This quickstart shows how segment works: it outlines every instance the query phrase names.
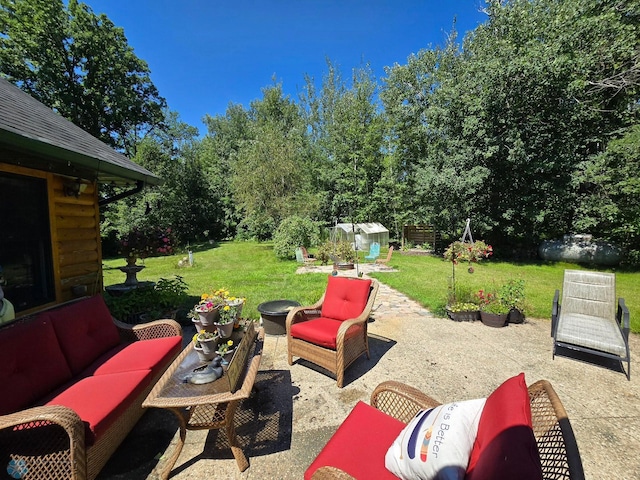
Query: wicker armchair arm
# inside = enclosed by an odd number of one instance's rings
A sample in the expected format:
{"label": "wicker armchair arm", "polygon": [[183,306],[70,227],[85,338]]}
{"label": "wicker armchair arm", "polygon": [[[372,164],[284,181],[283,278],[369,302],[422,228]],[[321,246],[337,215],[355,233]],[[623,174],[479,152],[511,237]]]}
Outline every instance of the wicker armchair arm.
{"label": "wicker armchair arm", "polygon": [[290,310],[286,318],[286,324],[288,330],[292,324],[303,322],[314,319],[320,317],[321,313],[320,309],[321,305],[314,305],[312,306],[308,306],[296,307]]}
{"label": "wicker armchair arm", "polygon": [[385,381],[376,387],[371,396],[370,404],[381,411],[405,423],[409,422],[419,410],[431,408],[442,404],[418,390],[405,384],[395,381]]}
{"label": "wicker armchair arm", "polygon": [[540,456],[543,472],[555,472],[557,478],[569,478],[573,480],[581,480],[585,478],[582,464],[575,436],[564,407],[555,391],[549,382],[545,380],[541,380],[528,387],[532,417],[532,425]]}
{"label": "wicker armchair arm", "polygon": [[[9,448],[8,454],[24,460],[31,473],[38,476],[38,469],[46,468],[43,473],[59,472],[67,472],[72,479],[85,479],[87,474],[85,443],[85,426],[76,412],[69,408],[57,405],[50,405],[31,408],[6,415],[0,416],[0,435],[2,450]],[[67,441],[61,431],[66,432]]]}
{"label": "wicker armchair arm", "polygon": [[324,466],[317,469],[313,474],[311,478],[313,480],[357,480],[347,473],[340,469],[336,467],[328,466]]}
{"label": "wicker armchair arm", "polygon": [[179,323],[170,319],[157,320],[142,324],[132,325],[121,322],[114,318],[113,320],[119,330],[120,336],[124,341],[133,341],[182,335],[182,329]]}

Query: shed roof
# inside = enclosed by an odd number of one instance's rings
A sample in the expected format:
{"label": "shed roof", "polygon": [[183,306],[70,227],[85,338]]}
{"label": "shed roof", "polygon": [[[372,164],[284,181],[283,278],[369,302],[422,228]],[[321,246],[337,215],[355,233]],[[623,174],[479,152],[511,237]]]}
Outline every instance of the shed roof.
{"label": "shed roof", "polygon": [[[360,233],[371,234],[388,232],[388,229],[381,224],[376,222],[371,223],[356,223],[355,226],[356,231],[360,229]],[[352,233],[354,229],[354,224],[350,223],[339,223],[335,226],[349,233]]]}
{"label": "shed roof", "polygon": [[[46,169],[62,174],[87,178],[95,178],[102,183],[128,184],[140,181],[155,185],[162,183],[161,179],[74,124],[3,78],[0,78],[0,144],[19,151],[25,151],[44,159],[50,164]],[[25,165],[40,169],[44,169],[41,165]],[[11,163],[11,159],[3,159],[6,163]]]}

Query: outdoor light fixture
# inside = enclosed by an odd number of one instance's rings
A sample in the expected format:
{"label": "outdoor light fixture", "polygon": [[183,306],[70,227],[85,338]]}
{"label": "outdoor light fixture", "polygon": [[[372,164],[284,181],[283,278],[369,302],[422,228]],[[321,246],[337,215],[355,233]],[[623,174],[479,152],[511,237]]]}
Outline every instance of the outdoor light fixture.
{"label": "outdoor light fixture", "polygon": [[74,180],[67,181],[63,183],[63,190],[65,196],[75,196],[77,199],[82,192],[83,194],[87,187],[87,183],[83,182],[82,178],[77,178]]}

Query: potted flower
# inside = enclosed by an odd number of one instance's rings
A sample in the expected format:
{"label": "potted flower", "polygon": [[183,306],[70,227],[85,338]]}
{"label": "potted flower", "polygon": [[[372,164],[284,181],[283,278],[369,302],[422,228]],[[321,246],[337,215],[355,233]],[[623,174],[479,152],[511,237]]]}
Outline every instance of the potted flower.
{"label": "potted flower", "polygon": [[212,340],[216,340],[216,334],[210,332],[202,331],[194,334],[192,341],[194,342],[194,348],[201,362],[210,361],[216,356],[215,349],[216,351],[215,342],[212,349],[211,344]]}
{"label": "potted flower", "polygon": [[450,318],[455,321],[474,321],[479,319],[479,308],[476,304],[469,302],[457,302],[447,306],[446,310],[449,317]]}
{"label": "potted flower", "polygon": [[202,294],[200,302],[193,308],[198,316],[200,324],[204,326],[211,325],[217,322],[217,318],[219,315],[219,310],[225,303],[229,292],[223,289],[219,289],[210,294],[206,293]]}
{"label": "potted flower", "polygon": [[510,279],[507,283],[502,286],[499,292],[500,297],[505,305],[509,307],[508,323],[523,323],[526,309],[526,305],[524,289],[525,281],[522,279]]}
{"label": "potted flower", "polygon": [[218,351],[217,349],[216,354],[220,355],[223,359],[222,363],[224,364],[228,363],[228,361],[225,357],[229,354],[233,353],[234,349],[235,349],[233,340],[229,340],[226,342],[222,342],[218,347]]}
{"label": "potted flower", "polygon": [[230,337],[233,331],[234,326],[236,321],[238,317],[238,310],[241,305],[234,304],[234,305],[226,304],[220,308],[218,321],[214,324],[221,338],[225,339]]}
{"label": "potted flower", "polygon": [[496,293],[479,290],[477,294],[478,301],[480,308],[480,318],[483,324],[493,327],[505,327],[510,307],[504,304],[501,298]]}

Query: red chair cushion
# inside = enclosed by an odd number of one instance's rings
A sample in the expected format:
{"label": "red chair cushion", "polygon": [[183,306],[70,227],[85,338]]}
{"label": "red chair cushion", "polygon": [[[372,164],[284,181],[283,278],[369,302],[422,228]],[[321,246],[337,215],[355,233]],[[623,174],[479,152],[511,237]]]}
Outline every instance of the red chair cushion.
{"label": "red chair cushion", "polygon": [[[336,319],[320,317],[315,319],[309,320],[291,325],[291,336],[323,347],[337,350],[337,336],[338,330],[343,322]],[[353,325],[348,332],[345,338],[349,338],[362,332],[363,325]]]}
{"label": "red chair cushion", "polygon": [[322,466],[331,466],[339,468],[357,479],[396,480],[398,478],[385,468],[385,454],[389,447],[405,426],[402,422],[362,402],[359,401],[304,474],[304,479],[309,480],[315,471]]}
{"label": "red chair cushion", "polygon": [[61,405],[70,408],[76,412],[85,424],[85,444],[92,445],[116,421],[149,384],[151,380],[151,372],[147,370],[134,371],[108,375],[102,375],[84,378],[73,385],[47,403],[47,405]]}
{"label": "red chair cushion", "polygon": [[50,319],[45,315],[40,315],[31,321],[20,322],[4,327],[0,333],[2,340],[2,346],[0,350],[0,383],[4,392],[0,395],[0,415],[8,414],[32,406],[38,399],[71,379],[72,374],[58,342]]}
{"label": "red chair cushion", "polygon": [[357,317],[363,312],[368,300],[371,284],[371,280],[367,280],[344,277],[335,277],[331,276],[329,279],[322,307],[321,316],[327,318],[343,321]]}
{"label": "red chair cushion", "polygon": [[538,450],[533,431],[529,396],[523,373],[507,380],[488,397],[479,422],[477,437],[470,458],[465,480],[481,480],[486,479],[497,480],[504,479],[535,480],[542,479],[542,469]]}
{"label": "red chair cushion", "polygon": [[94,375],[103,375],[138,370],[151,370],[154,377],[161,370],[165,369],[171,361],[181,350],[182,337],[178,336],[167,337],[137,341],[130,344],[105,361],[95,370]]}
{"label": "red chair cushion", "polygon": [[98,357],[121,342],[117,328],[113,322],[111,315],[101,295],[97,295],[92,297],[47,313],[51,319],[61,347],[73,374],[79,374]]}

